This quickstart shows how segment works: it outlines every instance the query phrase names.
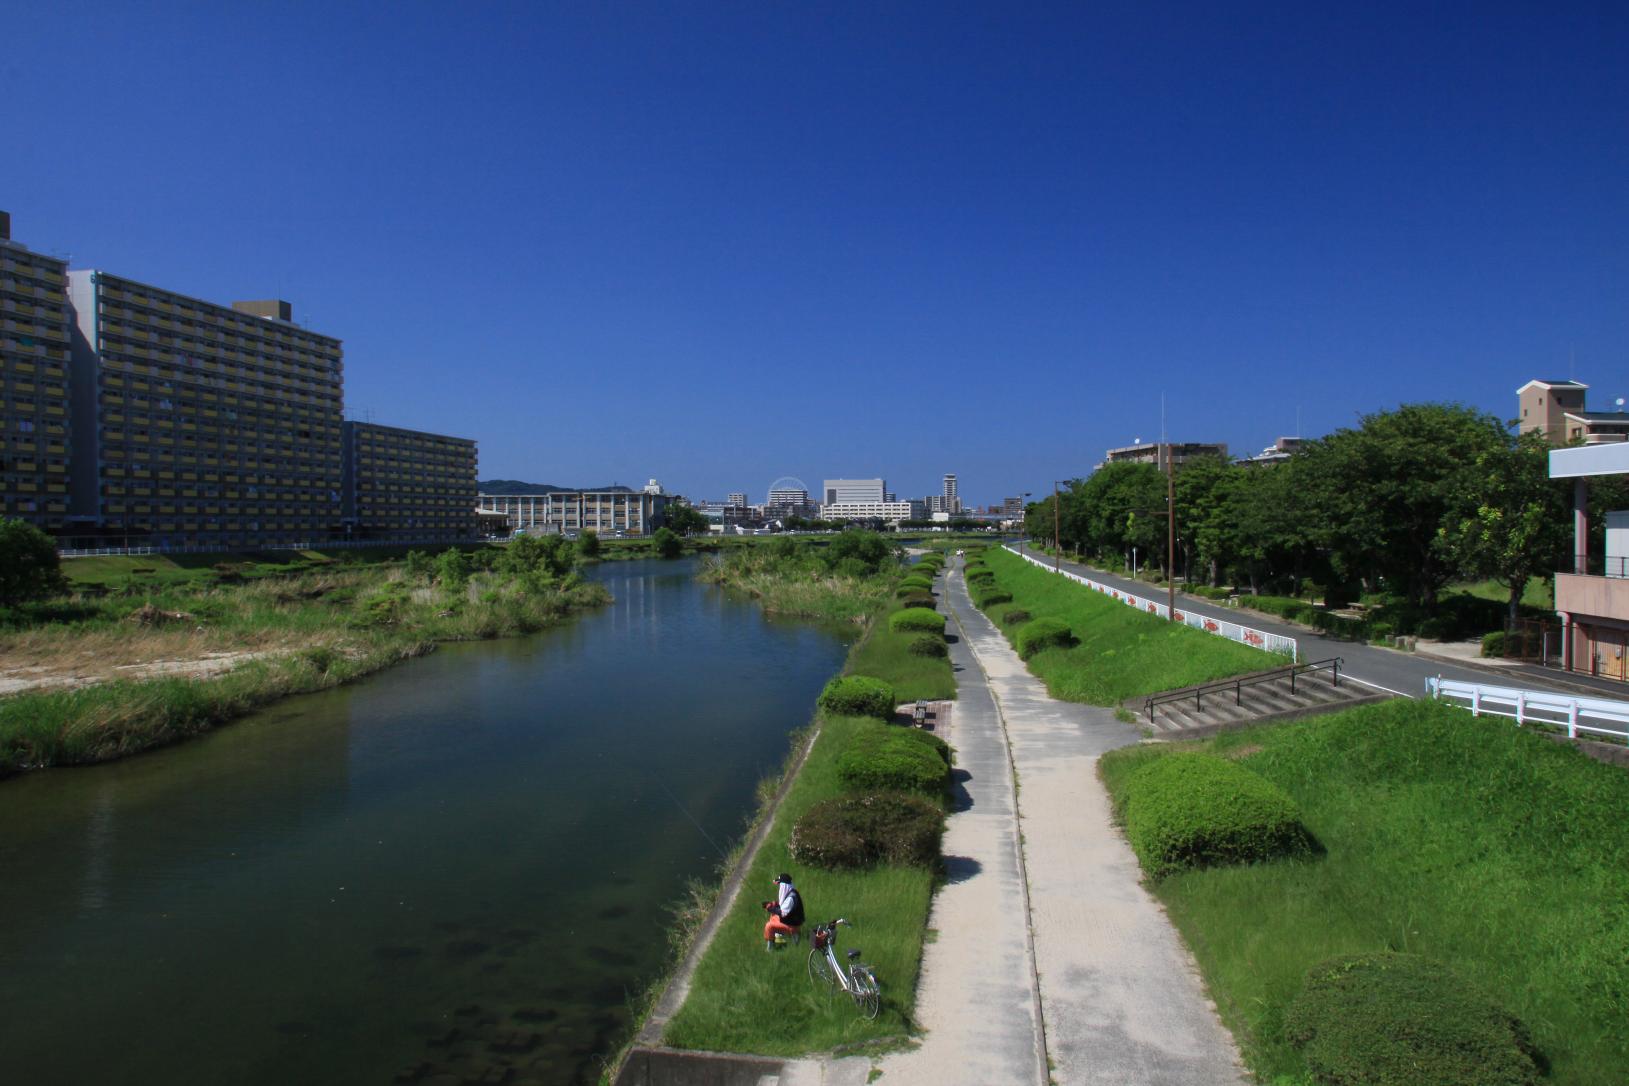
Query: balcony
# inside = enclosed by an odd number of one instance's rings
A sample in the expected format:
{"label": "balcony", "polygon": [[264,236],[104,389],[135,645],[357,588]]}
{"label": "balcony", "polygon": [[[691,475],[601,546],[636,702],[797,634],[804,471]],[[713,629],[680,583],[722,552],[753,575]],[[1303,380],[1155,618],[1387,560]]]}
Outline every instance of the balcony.
{"label": "balcony", "polygon": [[1557,573],[1555,584],[1555,609],[1578,618],[1589,616],[1629,621],[1629,575],[1603,576],[1571,573]]}

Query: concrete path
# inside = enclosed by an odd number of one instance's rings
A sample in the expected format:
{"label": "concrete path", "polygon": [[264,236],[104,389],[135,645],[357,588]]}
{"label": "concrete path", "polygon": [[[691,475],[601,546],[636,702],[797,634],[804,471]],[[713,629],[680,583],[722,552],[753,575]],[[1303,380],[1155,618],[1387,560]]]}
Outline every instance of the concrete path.
{"label": "concrete path", "polygon": [[[1003,719],[1019,783],[1019,811],[1047,1053],[1053,1063],[1053,1080],[1060,1084],[1174,1084],[1201,1086],[1244,1082],[1236,1048],[1208,999],[1191,958],[1162,909],[1141,883],[1141,872],[1128,845],[1112,824],[1108,797],[1094,770],[1101,752],[1138,741],[1138,729],[1115,720],[1111,710],[1052,700],[990,621],[970,604],[959,568],[948,573],[945,596]],[[964,703],[979,684],[970,672],[958,676]],[[954,1075],[940,1082],[993,1081]]]}

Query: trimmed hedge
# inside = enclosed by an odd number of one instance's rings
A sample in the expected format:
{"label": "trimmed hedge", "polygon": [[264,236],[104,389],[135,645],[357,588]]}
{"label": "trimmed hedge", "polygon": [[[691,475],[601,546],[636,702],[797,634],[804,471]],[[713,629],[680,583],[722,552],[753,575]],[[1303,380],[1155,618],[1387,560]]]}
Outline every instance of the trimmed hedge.
{"label": "trimmed hedge", "polygon": [[987,567],[977,567],[966,572],[965,577],[969,584],[984,584],[993,583],[995,576],[995,572]]}
{"label": "trimmed hedge", "polygon": [[1482,637],[1480,656],[1485,657],[1505,657],[1507,646],[1507,634],[1502,631],[1495,631],[1486,634]]}
{"label": "trimmed hedge", "polygon": [[1071,628],[1059,619],[1041,618],[1030,621],[1019,628],[1015,636],[1016,648],[1021,658],[1026,660],[1042,650],[1052,647],[1067,647],[1075,641]]}
{"label": "trimmed hedge", "polygon": [[1540,1079],[1540,1061],[1522,1022],[1499,1007],[1445,964],[1414,955],[1384,952],[1336,958],[1311,969],[1301,995],[1290,1005],[1285,1018],[1286,1038],[1303,1052],[1316,1083],[1361,1086],[1534,1086]]}
{"label": "trimmed hedge", "polygon": [[1012,602],[1013,597],[1010,592],[991,586],[973,586],[972,597],[975,605],[982,609],[986,609],[1001,604]]}
{"label": "trimmed hedge", "polygon": [[1235,762],[1209,754],[1181,753],[1157,756],[1126,779],[1120,810],[1129,840],[1147,874],[1156,879],[1185,868],[1265,860],[1308,852],[1313,844],[1292,798],[1278,787]]}
{"label": "trimmed hedge", "polygon": [[918,580],[918,583],[907,584],[903,583],[896,588],[895,598],[915,597],[924,594],[932,596],[931,586],[923,586]]}
{"label": "trimmed hedge", "polygon": [[1004,625],[1011,625],[1028,622],[1033,618],[1030,612],[1022,608],[1009,608],[1000,617],[1000,622]]}
{"label": "trimmed hedge", "polygon": [[902,609],[911,608],[918,608],[935,609],[937,605],[936,597],[930,592],[918,592],[900,598],[900,605]]}
{"label": "trimmed hedge", "polygon": [[914,632],[943,634],[945,627],[945,617],[935,611],[928,611],[918,608],[911,608],[898,611],[889,617],[889,627],[891,631],[898,633]]}
{"label": "trimmed hedge", "polygon": [[904,578],[899,585],[899,589],[909,589],[915,591],[928,591],[932,589],[933,583],[931,579],[920,575],[911,575]]}
{"label": "trimmed hedge", "polygon": [[949,767],[940,754],[914,737],[921,734],[914,729],[884,727],[868,732],[837,757],[837,776],[850,791],[889,791],[919,793],[936,797],[943,796],[949,782]]}
{"label": "trimmed hedge", "polygon": [[913,655],[918,656],[943,658],[948,656],[948,647],[942,635],[926,634],[920,634],[913,637],[908,647],[908,651]]}
{"label": "trimmed hedge", "polygon": [[884,720],[892,719],[896,703],[893,688],[885,681],[865,676],[838,676],[828,682],[818,699],[818,705],[823,711],[842,716],[869,716]]}
{"label": "trimmed hedge", "polygon": [[920,797],[896,793],[878,793],[826,800],[812,806],[795,822],[787,847],[797,862],[817,867],[832,868],[866,867],[881,862],[928,866],[938,861],[944,826],[944,812]]}
{"label": "trimmed hedge", "polygon": [[898,734],[931,750],[943,761],[947,768],[953,765],[954,759],[952,749],[948,743],[933,733],[912,727],[899,727]]}

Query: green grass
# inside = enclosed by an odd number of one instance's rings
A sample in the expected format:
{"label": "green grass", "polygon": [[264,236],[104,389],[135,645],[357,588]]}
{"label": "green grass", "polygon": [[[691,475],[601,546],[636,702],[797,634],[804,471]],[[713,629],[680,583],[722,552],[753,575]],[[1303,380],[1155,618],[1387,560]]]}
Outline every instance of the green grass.
{"label": "green grass", "polygon": [[[934,875],[925,868],[888,865],[861,871],[828,871],[797,866],[786,848],[793,823],[816,802],[845,793],[836,773],[836,759],[857,733],[880,726],[867,718],[827,717],[809,758],[775,816],[775,822],[749,870],[743,890],[696,971],[688,998],[666,1028],[664,1042],[676,1046],[789,1056],[908,1032]],[[862,1019],[849,999],[813,989],[807,973],[808,934],[816,924],[841,916],[856,922],[855,930],[841,930],[839,952],[859,946],[883,985],[883,1010],[875,1022]],[[764,949],[762,930],[765,914],[758,903],[773,897],[771,880],[779,871],[793,872],[806,905],[805,941],[771,954]]]}
{"label": "green grass", "polygon": [[[1282,1085],[1307,1083],[1305,1063],[1284,1038],[1284,1014],[1310,966],[1336,955],[1393,950],[1439,958],[1481,985],[1528,1024],[1558,1086],[1602,1086],[1629,1081],[1629,1037],[1621,1027],[1629,1004],[1629,775],[1499,720],[1478,719],[1448,706],[1400,700],[1288,725],[1231,733],[1192,747],[1230,756],[1290,793],[1326,854],[1319,858],[1194,871],[1163,879],[1155,890],[1200,963],[1218,1007],[1259,1078]],[[1111,792],[1121,788],[1131,768],[1160,751],[1143,746],[1105,755],[1099,766]]]}
{"label": "green grass", "polygon": [[[112,588],[133,587],[141,588],[213,583],[216,579],[216,565],[228,565],[246,579],[280,576],[321,570],[377,566],[398,562],[412,547],[384,545],[379,547],[321,550],[228,552],[204,554],[170,554],[90,556],[62,559],[62,571],[72,587],[99,585]],[[482,543],[456,547],[467,552],[490,549],[493,545]],[[450,545],[427,545],[415,548],[433,554],[446,550]]]}
{"label": "green grass", "polygon": [[[1520,602],[1522,606],[1545,612],[1553,612],[1553,578],[1533,577],[1526,585]],[[1502,604],[1508,604],[1509,590],[1505,585],[1490,580],[1453,584],[1447,590],[1460,592]]]}
{"label": "green grass", "polygon": [[[1036,566],[999,547],[986,551],[987,566],[995,571],[998,585],[1013,596],[1013,603],[999,605],[998,611],[1013,606],[1029,611],[1034,619],[1053,618],[1068,624],[1078,642],[1073,647],[1045,649],[1027,660],[1030,670],[1044,681],[1050,694],[1058,699],[1110,706],[1133,697],[1284,664],[1282,657],[1151,616]],[[1003,627],[1003,633],[1012,641],[1017,630]]]}
{"label": "green grass", "polygon": [[845,672],[884,679],[892,685],[898,702],[922,700],[950,700],[956,697],[956,686],[950,661],[946,658],[915,655],[909,651],[911,642],[921,634],[914,632],[896,632],[889,628],[889,617],[901,609],[899,601],[895,601],[873,619],[866,637],[851,652]]}

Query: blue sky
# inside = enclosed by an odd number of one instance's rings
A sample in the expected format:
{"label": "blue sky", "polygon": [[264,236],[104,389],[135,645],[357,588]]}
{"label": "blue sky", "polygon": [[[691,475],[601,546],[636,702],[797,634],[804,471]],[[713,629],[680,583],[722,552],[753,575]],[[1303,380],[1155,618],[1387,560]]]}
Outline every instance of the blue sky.
{"label": "blue sky", "polygon": [[964,498],[984,503],[1086,472],[1106,447],[1159,436],[1162,391],[1170,436],[1254,451],[1284,433],[1318,434],[1402,401],[1453,398],[1510,417],[1521,382],[1575,371],[1603,409],[1629,385],[1629,4],[1198,5],[376,4],[29,4],[10,0],[0,21],[0,101],[6,102],[0,199],[22,244],[207,299],[285,297],[302,324],[346,340],[347,406],[361,418],[478,438],[483,476],[578,484],[662,482],[699,498],[765,490],[774,477],[885,476],[901,495],[936,492],[943,471],[959,473]]}

